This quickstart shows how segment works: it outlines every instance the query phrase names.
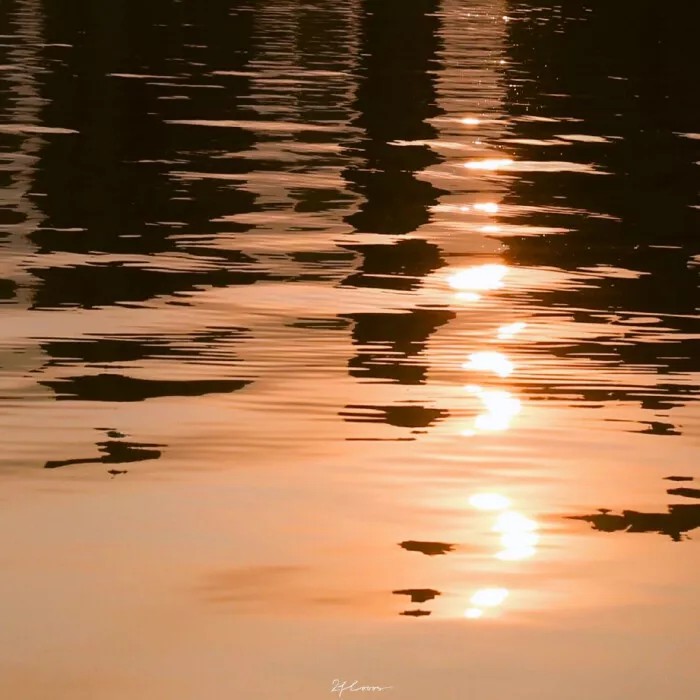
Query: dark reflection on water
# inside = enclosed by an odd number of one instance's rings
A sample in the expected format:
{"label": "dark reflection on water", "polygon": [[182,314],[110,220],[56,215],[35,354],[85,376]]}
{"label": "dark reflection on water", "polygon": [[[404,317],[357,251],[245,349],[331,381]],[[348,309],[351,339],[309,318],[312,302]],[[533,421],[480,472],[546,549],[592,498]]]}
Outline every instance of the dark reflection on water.
{"label": "dark reflection on water", "polygon": [[240,390],[250,382],[239,380],[157,380],[143,379],[116,374],[101,373],[96,375],[88,375],[69,377],[54,381],[42,381],[41,384],[49,387],[55,391],[57,400],[108,401],[122,402],[143,401],[151,398],[169,396],[199,396],[211,393],[225,393]]}
{"label": "dark reflection on water", "polygon": [[349,360],[349,373],[356,378],[403,384],[422,384],[426,382],[428,369],[427,361],[421,359],[427,342],[432,333],[455,316],[454,312],[445,310],[415,309],[407,313],[370,313],[354,314],[349,317],[355,322],[352,333],[354,342],[359,348],[357,355]]}
{"label": "dark reflection on water", "polygon": [[[99,463],[106,464],[119,464],[157,459],[161,457],[161,450],[153,449],[164,445],[136,443],[119,440],[107,440],[96,444],[102,455],[94,458],[82,458],[48,461],[43,467],[50,469],[74,465]],[[125,471],[112,469],[110,473],[115,475]],[[126,437],[122,435],[118,437]]]}
{"label": "dark reflection on water", "polygon": [[641,512],[632,510],[625,510],[620,514],[611,514],[609,510],[603,509],[597,514],[574,516],[569,517],[574,520],[580,520],[591,523],[593,529],[604,532],[656,533],[668,536],[675,542],[680,542],[683,538],[683,534],[700,527],[700,505],[692,504],[673,504],[668,506],[668,513]]}
{"label": "dark reflection on water", "polygon": [[[360,28],[360,58],[355,108],[358,114],[352,123],[361,130],[361,136],[349,146],[349,153],[360,158],[359,163],[343,172],[351,189],[363,197],[358,211],[345,218],[358,232],[400,235],[414,232],[430,220],[430,209],[437,204],[440,191],[420,176],[421,171],[438,161],[435,151],[420,141],[436,138],[437,132],[428,120],[440,114],[436,101],[435,74],[439,67],[440,34],[439,3],[435,0],[420,0],[407,5],[399,0],[384,2],[362,0]],[[383,312],[353,314],[353,340],[359,351],[349,362],[349,373],[359,379],[410,384],[425,383],[428,366],[420,359],[429,338],[437,329],[455,316],[449,310],[415,309],[408,313],[399,314]],[[343,280],[342,285],[410,291],[419,288],[422,279],[445,264],[439,247],[421,238],[383,243],[354,245],[349,248],[362,256],[356,272]],[[340,414],[353,421],[382,421],[397,427],[426,427],[446,415],[446,411],[418,406],[349,406]]]}
{"label": "dark reflection on water", "polygon": [[364,422],[382,422],[398,427],[425,428],[448,416],[448,412],[444,410],[411,405],[383,406],[373,406],[349,405],[341,414],[351,421]]}
{"label": "dark reflection on water", "polygon": [[433,589],[405,589],[401,590],[396,590],[392,592],[395,595],[403,595],[410,596],[411,602],[416,603],[423,603],[433,599],[437,596],[441,595],[440,591]]}
{"label": "dark reflection on water", "polygon": [[398,613],[403,616],[409,616],[418,617],[431,615],[431,611],[428,611],[420,609],[416,609],[412,610],[409,610]]}
{"label": "dark reflection on water", "polygon": [[[605,361],[630,371],[635,366],[650,368],[663,377],[656,389],[661,394],[674,397],[697,389],[676,384],[671,376],[700,370],[700,349],[697,336],[698,274],[692,259],[699,251],[698,167],[700,143],[696,136],[700,107],[695,63],[686,59],[683,46],[693,44],[693,21],[684,22],[657,3],[644,3],[630,15],[630,8],[618,3],[565,3],[555,8],[542,7],[539,2],[508,2],[513,21],[508,24],[509,68],[504,75],[510,124],[508,141],[517,161],[558,161],[566,164],[560,169],[530,172],[514,180],[505,202],[537,205],[512,217],[513,224],[561,227],[567,234],[537,237],[509,237],[505,258],[519,265],[552,266],[595,273],[585,286],[531,292],[531,297],[544,305],[574,308],[578,322],[597,324],[601,333],[586,342],[551,349],[561,358],[605,356]],[[621,339],[619,327],[640,321],[640,314],[653,324],[662,322],[664,332],[655,338],[632,327]],[[614,389],[613,399],[651,401],[638,390]],[[598,391],[580,388],[583,398],[600,401]],[[697,7],[688,10],[697,19]],[[606,267],[618,272],[605,275]]]}
{"label": "dark reflection on water", "polygon": [[[613,514],[610,509],[599,509],[596,514],[568,516],[571,520],[579,520],[590,523],[593,529],[604,532],[655,533],[666,535],[676,542],[681,542],[684,534],[700,527],[700,504],[692,504],[683,503],[669,505],[666,513],[642,512],[631,510],[623,510],[621,514]],[[700,489],[684,487],[677,487],[666,490],[668,495],[700,499]],[[674,481],[693,481],[692,477],[677,477],[665,477]]]}
{"label": "dark reflection on water", "polygon": [[399,543],[399,546],[408,551],[414,551],[422,553],[429,556],[443,555],[454,550],[454,545],[447,543],[418,541],[410,540]]}
{"label": "dark reflection on water", "polygon": [[187,334],[161,334],[157,336],[139,335],[135,334],[127,337],[108,335],[96,338],[85,338],[78,341],[54,340],[44,341],[39,345],[51,359],[46,366],[66,366],[83,364],[92,366],[117,365],[124,363],[171,358],[184,362],[206,361],[212,363],[226,364],[232,361],[230,353],[223,353],[222,348],[233,341],[240,342],[248,335],[247,329],[241,328],[222,329],[218,328]]}
{"label": "dark reflection on water", "polygon": [[426,145],[401,145],[400,141],[410,142],[435,138],[438,133],[426,120],[438,115],[434,74],[438,68],[437,57],[440,39],[440,21],[437,15],[439,0],[417,0],[408,4],[399,0],[362,0],[360,27],[360,54],[356,108],[359,114],[353,123],[362,129],[363,136],[351,146],[362,158],[361,165],[348,170],[345,175],[353,190],[361,194],[364,200],[358,212],[347,218],[356,230],[386,234],[404,234],[414,231],[429,220],[429,207],[437,203],[439,191],[429,183],[416,177],[416,173],[436,161],[435,153]]}

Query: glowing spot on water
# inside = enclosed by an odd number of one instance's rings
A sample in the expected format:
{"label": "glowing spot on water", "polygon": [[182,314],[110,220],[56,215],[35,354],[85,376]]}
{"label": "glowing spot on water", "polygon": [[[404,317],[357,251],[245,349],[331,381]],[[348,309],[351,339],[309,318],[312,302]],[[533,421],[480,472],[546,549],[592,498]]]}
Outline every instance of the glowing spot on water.
{"label": "glowing spot on water", "polygon": [[500,494],[494,493],[477,493],[470,497],[469,502],[471,506],[480,510],[486,510],[490,511],[495,510],[504,510],[510,507],[511,503],[510,499]]}
{"label": "glowing spot on water", "polygon": [[502,534],[500,539],[502,544],[505,549],[515,549],[532,548],[539,542],[539,535],[532,531],[507,531]]}
{"label": "glowing spot on water", "polygon": [[456,295],[458,299],[465,301],[474,302],[481,300],[481,295],[477,293],[473,292],[461,292]]}
{"label": "glowing spot on water", "polygon": [[479,170],[497,170],[501,168],[507,167],[513,164],[513,160],[504,158],[500,159],[492,158],[493,159],[488,159],[473,161],[465,164],[464,167],[468,169]]}
{"label": "glowing spot on water", "polygon": [[480,124],[480,120],[478,118],[472,117],[466,117],[461,120],[462,124],[469,125],[476,125]]}
{"label": "glowing spot on water", "polygon": [[533,547],[520,547],[518,548],[510,548],[499,552],[495,555],[497,559],[504,561],[521,561],[536,555],[536,549]]}
{"label": "glowing spot on water", "polygon": [[465,269],[456,273],[449,278],[448,282],[452,288],[461,291],[473,290],[478,291],[493,290],[503,286],[502,280],[508,270],[506,266],[495,264],[485,264]]}
{"label": "glowing spot on water", "polygon": [[483,609],[475,608],[467,608],[464,613],[464,617],[470,619],[477,619],[482,617],[484,613]]}
{"label": "glowing spot on water", "polygon": [[500,210],[498,204],[491,202],[486,202],[484,203],[480,203],[474,204],[474,209],[488,213],[496,213]]}
{"label": "glowing spot on water", "polygon": [[537,522],[515,511],[508,511],[499,515],[493,528],[494,531],[504,533],[513,533],[532,532],[538,528]]}
{"label": "glowing spot on water", "polygon": [[470,599],[471,604],[477,608],[490,607],[495,607],[501,605],[508,596],[509,593],[507,589],[503,588],[484,588],[476,591]]}
{"label": "glowing spot on water", "polygon": [[513,373],[514,367],[513,363],[502,353],[494,351],[482,351],[471,354],[468,361],[463,366],[464,369],[480,371],[487,371],[492,372],[501,377],[506,377]]}
{"label": "glowing spot on water", "polygon": [[521,412],[521,404],[520,400],[512,396],[509,392],[500,390],[486,390],[480,387],[467,387],[467,390],[476,395],[482,403],[486,411],[476,417],[474,424],[476,429],[483,431],[502,431],[508,429],[514,417]]}
{"label": "glowing spot on water", "polygon": [[508,339],[513,337],[526,328],[527,324],[523,322],[516,322],[499,327],[498,334],[497,334],[499,339]]}

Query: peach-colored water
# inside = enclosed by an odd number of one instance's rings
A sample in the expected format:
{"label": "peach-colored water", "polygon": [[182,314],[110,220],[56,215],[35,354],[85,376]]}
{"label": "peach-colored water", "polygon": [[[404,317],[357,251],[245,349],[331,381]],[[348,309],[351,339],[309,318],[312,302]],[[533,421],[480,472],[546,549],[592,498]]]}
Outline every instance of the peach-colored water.
{"label": "peach-colored water", "polygon": [[616,4],[486,0],[316,0],[113,3],[65,7],[35,0],[9,0],[0,7],[0,481],[0,697],[21,700],[246,700],[379,697],[388,700],[549,700],[690,698],[699,678],[697,664],[700,411],[698,407],[698,105],[689,84],[696,71],[681,58],[694,23],[643,6],[631,20]]}

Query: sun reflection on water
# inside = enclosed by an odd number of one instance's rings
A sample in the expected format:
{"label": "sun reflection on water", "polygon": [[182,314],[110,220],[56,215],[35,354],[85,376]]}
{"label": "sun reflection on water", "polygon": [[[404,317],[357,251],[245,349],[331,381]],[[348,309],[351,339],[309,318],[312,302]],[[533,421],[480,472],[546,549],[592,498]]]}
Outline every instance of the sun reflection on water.
{"label": "sun reflection on water", "polygon": [[497,587],[499,588],[485,588],[479,589],[471,596],[470,601],[473,606],[481,608],[488,607],[496,607],[500,605],[505,601],[509,594],[508,589]]}
{"label": "sun reflection on water", "polygon": [[514,161],[512,159],[502,158],[493,158],[489,159],[478,160],[465,163],[464,167],[468,169],[477,170],[485,170],[494,171],[512,165]]}
{"label": "sun reflection on water", "polygon": [[448,281],[450,286],[457,291],[466,291],[470,290],[483,291],[498,289],[503,286],[503,279],[509,270],[506,266],[498,264],[485,264],[474,266],[460,271],[451,276]]}
{"label": "sun reflection on water", "polygon": [[500,542],[503,549],[496,554],[497,559],[512,561],[517,561],[532,557],[536,552],[536,546],[539,541],[539,535],[534,531],[539,527],[535,521],[515,511],[506,511],[499,515],[493,528],[494,531],[500,533]]}
{"label": "sun reflection on water", "polygon": [[[493,390],[471,385],[466,387],[469,392],[478,397],[485,410],[474,418],[474,428],[478,431],[494,432],[508,430],[513,420],[521,411],[521,401],[506,390]],[[463,434],[470,435],[474,432],[466,430]]]}
{"label": "sun reflection on water", "polygon": [[515,323],[508,324],[501,326],[498,330],[497,337],[500,339],[510,339],[512,338],[526,328],[527,324],[524,322],[513,322]]}
{"label": "sun reflection on water", "polygon": [[498,493],[477,493],[470,497],[469,502],[471,506],[479,510],[484,510],[488,511],[493,510],[504,510],[510,507],[511,503],[510,499]]}
{"label": "sun reflection on water", "polygon": [[[495,518],[490,529],[498,539],[497,551],[491,556],[503,562],[518,562],[535,556],[540,539],[537,522],[512,508],[511,499],[499,493],[491,492],[479,492],[469,497],[469,505],[479,511],[492,512]],[[480,432],[497,432],[509,429],[514,419],[522,410],[522,401],[506,389],[493,389],[474,384],[465,386],[466,391],[479,400],[483,408],[474,419],[471,428],[461,432],[466,436],[473,436]],[[458,292],[458,298],[480,299],[479,293],[502,288],[509,268],[500,264],[482,264],[457,271],[449,279],[450,286]],[[514,364],[504,353],[493,350],[484,350],[471,353],[461,367],[466,370],[487,373],[503,378],[511,376],[516,369]],[[510,591],[502,586],[476,589],[469,599],[469,604],[462,613],[466,619],[480,619],[487,614],[492,615],[495,610],[504,604]],[[524,330],[527,324],[521,320],[499,326],[495,336],[500,340],[509,340]],[[498,213],[498,204],[484,202],[472,205],[475,210],[490,213]],[[479,167],[489,169],[511,161],[495,160],[469,164],[466,167]],[[495,231],[497,226],[488,226],[482,230]]]}
{"label": "sun reflection on water", "polygon": [[489,371],[501,377],[506,377],[513,373],[514,367],[513,363],[502,353],[495,351],[481,351],[470,354],[468,361],[463,366],[464,369],[480,371]]}
{"label": "sun reflection on water", "polygon": [[485,202],[483,203],[477,203],[473,205],[474,209],[480,211],[488,213],[497,213],[499,210],[499,205],[495,203],[491,202]]}
{"label": "sun reflection on water", "polygon": [[[499,511],[491,530],[498,534],[502,549],[495,554],[495,558],[504,561],[521,561],[534,555],[540,538],[536,530],[540,527],[536,521],[511,508],[511,499],[501,494],[492,492],[481,492],[472,495],[469,499],[470,505],[478,510],[489,511]],[[502,606],[509,594],[508,589],[500,587],[478,588],[469,599],[470,606],[462,613],[466,619],[477,619],[483,617],[488,610]]]}

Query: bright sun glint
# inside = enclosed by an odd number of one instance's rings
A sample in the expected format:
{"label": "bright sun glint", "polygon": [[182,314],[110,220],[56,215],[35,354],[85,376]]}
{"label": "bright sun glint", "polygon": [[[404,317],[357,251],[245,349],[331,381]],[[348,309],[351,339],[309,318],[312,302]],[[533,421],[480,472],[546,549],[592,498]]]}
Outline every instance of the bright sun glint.
{"label": "bright sun glint", "polygon": [[509,392],[500,390],[487,390],[479,388],[475,392],[487,411],[475,417],[475,427],[480,430],[487,431],[500,431],[507,430],[515,416],[521,412],[521,404],[520,400],[512,396]]}
{"label": "bright sun glint", "polygon": [[484,588],[476,591],[469,600],[476,607],[495,607],[500,605],[504,602],[508,595],[508,590],[504,588]]}
{"label": "bright sun glint", "polygon": [[469,356],[469,360],[463,366],[464,369],[480,371],[489,371],[501,377],[506,377],[513,373],[514,367],[513,363],[502,353],[494,351],[482,351],[473,353]]}
{"label": "bright sun glint", "polygon": [[536,549],[533,547],[518,547],[516,548],[511,548],[500,551],[495,555],[497,559],[504,561],[521,561],[536,555]]}
{"label": "bright sun glint", "polygon": [[494,531],[504,533],[515,533],[532,532],[538,528],[537,522],[515,511],[507,511],[499,515],[493,528]]}
{"label": "bright sun glint", "polygon": [[483,291],[497,289],[503,285],[502,281],[508,270],[507,266],[496,264],[485,264],[468,268],[457,272],[448,279],[449,283],[452,288],[459,291]]}
{"label": "bright sun glint", "polygon": [[473,495],[468,499],[471,506],[479,510],[493,511],[494,510],[504,510],[510,507],[511,503],[510,499],[500,494],[494,493],[478,493]]}
{"label": "bright sun glint", "polygon": [[502,158],[491,158],[482,160],[472,161],[465,164],[464,167],[468,169],[479,170],[485,170],[494,171],[512,165],[514,161],[512,159]]}
{"label": "bright sun glint", "polygon": [[496,213],[500,210],[498,204],[491,202],[487,202],[483,203],[477,203],[473,205],[475,210],[476,210],[488,213]]}
{"label": "bright sun glint", "polygon": [[525,328],[527,324],[523,322],[515,322],[510,324],[504,325],[500,327],[497,334],[499,339],[509,339],[511,338],[520,332]]}

